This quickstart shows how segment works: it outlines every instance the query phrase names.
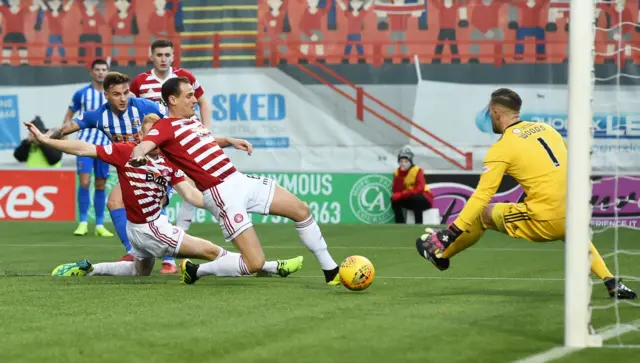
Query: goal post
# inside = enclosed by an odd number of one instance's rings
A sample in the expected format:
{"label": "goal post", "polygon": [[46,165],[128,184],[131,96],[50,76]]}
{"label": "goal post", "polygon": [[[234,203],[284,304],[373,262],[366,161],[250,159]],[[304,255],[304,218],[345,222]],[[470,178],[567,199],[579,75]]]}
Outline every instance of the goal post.
{"label": "goal post", "polygon": [[591,208],[589,202],[591,194],[591,163],[590,156],[592,141],[591,131],[593,118],[592,101],[594,82],[593,75],[594,19],[595,9],[594,0],[571,0],[570,9],[571,29],[569,34],[568,81],[568,159],[565,266],[565,346],[579,348],[602,345],[597,336],[591,335],[590,322],[590,306],[591,293],[589,251]]}

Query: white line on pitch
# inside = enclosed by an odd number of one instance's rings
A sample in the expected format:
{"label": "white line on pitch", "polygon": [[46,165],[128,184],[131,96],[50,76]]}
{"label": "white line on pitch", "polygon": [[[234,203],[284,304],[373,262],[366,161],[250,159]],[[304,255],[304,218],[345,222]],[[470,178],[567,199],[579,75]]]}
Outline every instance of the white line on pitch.
{"label": "white line on pitch", "polygon": [[[535,281],[540,282],[550,282],[563,281],[563,278],[546,278],[524,277],[469,277],[459,276],[461,277],[453,276],[376,276],[376,279],[393,280],[448,280],[471,281],[527,281],[531,282]],[[36,277],[51,276],[50,274],[42,273],[13,273],[4,271],[0,271],[0,276],[9,277]],[[325,278],[324,276],[316,275],[311,276],[309,275],[299,275],[294,278],[315,279]],[[163,275],[155,275],[159,277]]]}
{"label": "white line on pitch", "polygon": [[[525,358],[514,363],[543,363],[558,359],[571,354],[583,348],[567,347],[556,347],[548,350]],[[637,330],[640,323],[640,320],[636,320],[626,324],[621,324],[618,326],[614,326],[598,334],[602,337],[603,341],[618,337],[632,331]]]}

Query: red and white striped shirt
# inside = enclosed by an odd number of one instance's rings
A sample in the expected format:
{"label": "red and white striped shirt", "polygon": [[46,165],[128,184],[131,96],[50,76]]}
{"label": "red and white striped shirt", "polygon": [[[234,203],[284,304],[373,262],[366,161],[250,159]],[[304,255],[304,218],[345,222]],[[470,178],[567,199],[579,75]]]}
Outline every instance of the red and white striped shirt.
{"label": "red and white striped shirt", "polygon": [[204,191],[223,182],[225,178],[238,171],[228,157],[216,142],[213,134],[194,116],[192,119],[166,118],[158,120],[142,141],[150,141],[156,144],[160,148],[167,159],[182,170],[193,180],[200,191]]}
{"label": "red and white striped shirt", "polygon": [[186,77],[190,82],[195,92],[195,97],[198,98],[204,94],[204,90],[192,73],[184,69],[178,68],[176,69],[172,67],[170,75],[164,80],[159,79],[155,74],[153,69],[140,74],[133,79],[130,86],[130,91],[136,96],[160,103],[161,101],[161,89],[164,82],[170,78],[181,77]]}
{"label": "red and white striped shirt", "polygon": [[167,192],[167,186],[172,186],[181,182],[185,181],[184,173],[175,167],[162,156],[155,158],[148,157],[147,165],[140,167],[133,167],[128,164],[132,152],[136,145],[133,141],[102,146],[96,146],[98,158],[116,167],[121,187],[127,218],[130,223],[143,224],[156,220],[161,214],[162,207],[161,203]]}

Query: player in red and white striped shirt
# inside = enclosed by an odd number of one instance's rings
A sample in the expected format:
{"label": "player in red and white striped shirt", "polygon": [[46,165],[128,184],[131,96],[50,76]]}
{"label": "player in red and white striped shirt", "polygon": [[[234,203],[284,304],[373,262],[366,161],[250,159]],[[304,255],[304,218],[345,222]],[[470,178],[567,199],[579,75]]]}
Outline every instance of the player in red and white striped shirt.
{"label": "player in red and white striped shirt", "polygon": [[[143,73],[134,78],[130,86],[130,91],[138,97],[144,98],[158,103],[162,103],[161,90],[163,84],[166,80],[177,77],[186,77],[194,89],[196,98],[200,109],[201,121],[208,130],[211,122],[211,107],[204,93],[204,90],[192,73],[182,68],[173,68],[172,65],[174,58],[174,45],[170,40],[158,39],[152,43],[150,57],[153,65],[153,69]],[[196,208],[189,203],[183,202],[177,214],[176,221],[177,225],[187,231],[192,223],[195,213]]]}
{"label": "player in red and white striped shirt", "polygon": [[[219,276],[239,276],[251,274],[246,270],[238,268],[241,254],[229,252],[210,242],[187,234],[179,227],[174,227],[161,212],[163,202],[167,197],[167,187],[171,186],[186,200],[203,209],[203,195],[185,180],[184,173],[164,158],[157,149],[145,158],[146,162],[139,166],[131,166],[128,161],[136,143],[129,142],[100,146],[77,140],[56,140],[43,136],[33,124],[25,123],[35,138],[43,144],[70,154],[81,156],[96,157],[105,162],[115,166],[121,186],[127,217],[127,232],[135,261],[126,261],[92,264],[85,260],[76,263],[60,265],[52,273],[59,276],[88,275],[150,275],[156,258],[167,256],[193,257],[212,261],[212,274]],[[302,256],[288,260],[267,262],[263,270],[285,277],[299,269],[302,264]],[[151,115],[144,119],[142,130],[143,135],[148,131],[159,117],[155,115]]]}
{"label": "player in red and white striped shirt", "polygon": [[[329,285],[338,285],[340,281],[338,274],[338,266],[329,253],[327,245],[318,226],[311,216],[308,206],[294,195],[276,184],[272,179],[245,175],[239,172],[221,149],[228,146],[247,151],[250,155],[253,147],[248,141],[228,138],[215,138],[195,116],[195,91],[187,78],[174,78],[164,82],[161,95],[169,110],[168,116],[156,122],[140,144],[133,151],[130,162],[132,165],[143,164],[148,153],[157,148],[161,149],[166,158],[181,169],[195,182],[198,189],[203,192],[205,206],[219,222],[226,240],[232,241],[242,254],[241,264],[251,272],[259,271],[265,265],[265,256],[248,214],[253,213],[278,215],[294,220],[300,240],[316,255],[324,272],[326,281]],[[183,282],[194,283],[199,277],[210,274],[207,264],[198,265],[186,260],[181,263]]]}

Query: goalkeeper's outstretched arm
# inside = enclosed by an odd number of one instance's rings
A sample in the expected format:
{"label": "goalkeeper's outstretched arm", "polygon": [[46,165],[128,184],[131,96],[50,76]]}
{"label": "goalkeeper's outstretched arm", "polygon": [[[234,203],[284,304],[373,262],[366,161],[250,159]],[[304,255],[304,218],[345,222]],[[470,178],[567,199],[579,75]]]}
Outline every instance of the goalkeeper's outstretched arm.
{"label": "goalkeeper's outstretched arm", "polygon": [[24,122],[25,126],[29,129],[29,131],[38,142],[42,144],[61,151],[65,153],[78,156],[97,157],[97,151],[95,145],[77,140],[59,140],[53,139],[44,135],[32,124],[28,122]]}

